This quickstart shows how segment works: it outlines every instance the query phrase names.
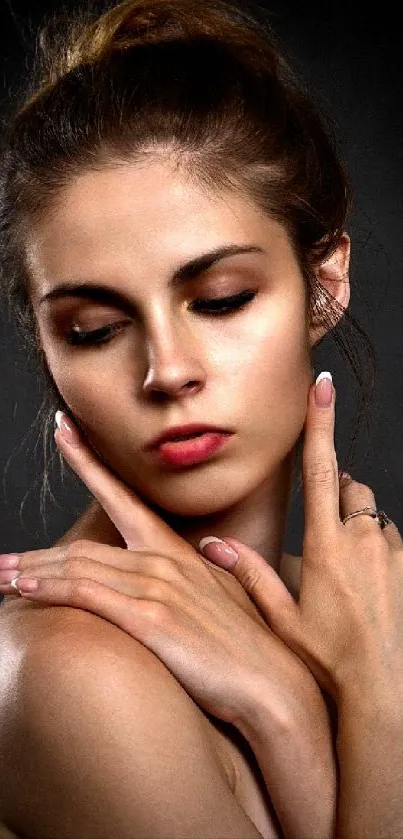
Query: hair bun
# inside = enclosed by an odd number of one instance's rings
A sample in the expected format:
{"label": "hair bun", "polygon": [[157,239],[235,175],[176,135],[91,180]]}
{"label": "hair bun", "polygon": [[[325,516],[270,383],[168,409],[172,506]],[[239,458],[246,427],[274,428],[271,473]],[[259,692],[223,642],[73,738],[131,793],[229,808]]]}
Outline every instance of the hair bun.
{"label": "hair bun", "polygon": [[[78,66],[99,61],[112,51],[122,51],[138,45],[157,44],[170,41],[187,40],[200,36],[207,36],[218,42],[224,42],[229,47],[234,46],[239,59],[241,54],[253,56],[255,65],[258,42],[264,47],[265,41],[261,34],[266,22],[254,17],[228,0],[125,0],[91,20],[95,12],[79,10],[68,17],[68,25],[65,30],[63,13],[57,15],[56,24],[61,27],[59,31],[52,33],[53,18],[47,21],[41,32],[40,47],[44,55],[52,55],[52,61],[48,63],[46,78],[42,77],[42,85],[51,86],[59,79]],[[53,42],[49,50],[49,39]],[[69,35],[66,41],[66,29]]]}

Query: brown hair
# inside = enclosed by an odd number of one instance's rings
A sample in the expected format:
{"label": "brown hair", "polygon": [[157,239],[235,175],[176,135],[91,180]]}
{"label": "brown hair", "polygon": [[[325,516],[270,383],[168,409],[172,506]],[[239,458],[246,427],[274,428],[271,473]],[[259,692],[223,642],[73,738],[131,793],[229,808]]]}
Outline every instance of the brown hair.
{"label": "brown hair", "polygon": [[[330,122],[324,117],[290,67],[262,9],[256,5],[253,11],[223,0],[126,0],[100,14],[88,9],[54,15],[39,29],[34,65],[17,94],[3,134],[0,164],[0,290],[8,301],[28,354],[34,358],[46,383],[46,395],[37,418],[43,433],[45,458],[41,503],[47,486],[46,445],[51,434],[52,461],[58,451],[53,444],[54,412],[59,408],[72,415],[56,387],[39,344],[37,325],[30,298],[30,276],[26,250],[27,232],[31,225],[45,220],[62,197],[63,188],[82,173],[165,154],[206,189],[233,191],[254,201],[259,208],[286,227],[305,279],[307,313],[311,322],[326,324],[357,380],[361,391],[361,406],[366,405],[374,377],[374,353],[370,339],[348,310],[344,310],[315,277],[314,267],[333,253],[345,228],[350,204],[350,188],[336,149]],[[362,412],[360,408],[344,469],[348,470]],[[363,341],[363,364],[360,363],[359,340]]]}

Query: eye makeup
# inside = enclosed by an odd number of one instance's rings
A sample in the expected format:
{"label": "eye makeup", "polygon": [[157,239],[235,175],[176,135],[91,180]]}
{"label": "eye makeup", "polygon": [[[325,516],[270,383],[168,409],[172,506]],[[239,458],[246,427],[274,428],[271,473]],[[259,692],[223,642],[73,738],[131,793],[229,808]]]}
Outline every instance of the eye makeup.
{"label": "eye makeup", "polygon": [[[194,301],[191,307],[191,311],[195,311],[213,317],[225,317],[234,313],[242,309],[256,297],[256,291],[250,290],[245,290],[238,294],[228,297],[208,299],[198,299]],[[69,345],[76,346],[97,346],[107,344],[119,332],[122,325],[121,321],[114,324],[108,325],[92,331],[85,331],[74,328],[70,330],[66,333],[66,341]]]}

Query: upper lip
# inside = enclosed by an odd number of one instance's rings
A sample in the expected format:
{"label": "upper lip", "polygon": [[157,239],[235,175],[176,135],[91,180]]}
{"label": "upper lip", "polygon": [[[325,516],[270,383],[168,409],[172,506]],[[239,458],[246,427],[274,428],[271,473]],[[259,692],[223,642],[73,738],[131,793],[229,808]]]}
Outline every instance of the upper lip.
{"label": "upper lip", "polygon": [[146,450],[148,450],[156,448],[164,442],[169,440],[174,437],[189,434],[203,432],[211,432],[232,433],[232,431],[228,429],[224,429],[201,423],[192,423],[187,425],[177,426],[172,426],[145,446]]}

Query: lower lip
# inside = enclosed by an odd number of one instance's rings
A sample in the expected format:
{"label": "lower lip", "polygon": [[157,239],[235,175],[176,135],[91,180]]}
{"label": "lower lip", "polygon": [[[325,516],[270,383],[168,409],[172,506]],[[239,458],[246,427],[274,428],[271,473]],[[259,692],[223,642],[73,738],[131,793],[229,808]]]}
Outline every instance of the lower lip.
{"label": "lower lip", "polygon": [[197,437],[182,441],[162,443],[154,452],[158,457],[161,462],[167,465],[182,466],[188,466],[202,461],[213,455],[232,435],[228,433],[214,432],[201,434]]}

